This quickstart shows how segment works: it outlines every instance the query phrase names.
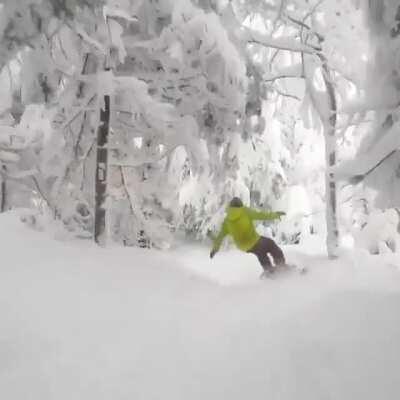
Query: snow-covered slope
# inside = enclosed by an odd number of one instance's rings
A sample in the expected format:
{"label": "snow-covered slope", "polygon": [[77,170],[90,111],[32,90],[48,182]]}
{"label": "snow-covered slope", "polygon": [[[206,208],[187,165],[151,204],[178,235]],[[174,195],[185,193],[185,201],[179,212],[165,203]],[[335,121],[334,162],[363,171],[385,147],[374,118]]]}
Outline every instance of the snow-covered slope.
{"label": "snow-covered slope", "polygon": [[333,399],[398,399],[400,395],[398,368],[400,357],[400,288],[399,255],[374,258],[361,253],[344,255],[340,261],[330,263],[321,255],[296,248],[286,249],[290,259],[309,265],[311,271],[305,276],[286,276],[272,281],[258,281],[259,267],[252,256],[232,251],[219,254],[211,263],[206,248],[187,247],[167,253],[125,248],[100,249],[85,242],[64,243],[51,240],[44,234],[31,231],[20,224],[14,214],[0,215],[0,398],[7,400],[75,400],[128,399],[132,400],[261,399]]}

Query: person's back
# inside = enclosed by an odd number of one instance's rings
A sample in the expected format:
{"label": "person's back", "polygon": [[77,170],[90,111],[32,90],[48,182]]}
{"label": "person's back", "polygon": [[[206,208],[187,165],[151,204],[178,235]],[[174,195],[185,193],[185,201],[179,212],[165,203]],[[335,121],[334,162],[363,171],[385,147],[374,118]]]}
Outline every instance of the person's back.
{"label": "person's back", "polygon": [[225,218],[221,229],[217,237],[214,239],[213,248],[210,254],[211,259],[217,253],[225,236],[230,235],[238,248],[243,251],[252,253],[256,255],[265,270],[270,270],[271,264],[268,257],[268,253],[272,256],[276,265],[285,264],[285,259],[281,250],[273,240],[259,235],[255,229],[253,221],[258,220],[271,220],[278,219],[285,213],[281,212],[260,212],[244,206],[242,202],[239,198],[235,197],[231,201],[227,209],[227,214]]}
{"label": "person's back", "polygon": [[251,211],[246,207],[232,207],[230,206],[227,210],[227,215],[224,221],[226,228],[227,234],[231,235],[235,244],[240,250],[247,251],[252,248],[259,239],[259,235],[256,231],[253,221],[251,217]]}

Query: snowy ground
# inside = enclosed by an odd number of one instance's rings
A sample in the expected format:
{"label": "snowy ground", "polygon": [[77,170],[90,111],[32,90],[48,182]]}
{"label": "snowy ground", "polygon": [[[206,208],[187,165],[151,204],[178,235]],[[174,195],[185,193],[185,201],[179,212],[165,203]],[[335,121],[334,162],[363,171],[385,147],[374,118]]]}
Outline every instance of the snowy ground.
{"label": "snowy ground", "polygon": [[345,254],[339,261],[331,262],[310,247],[286,249],[290,260],[309,265],[310,271],[306,276],[288,275],[276,280],[258,281],[260,270],[254,257],[234,251],[220,253],[211,263],[207,249],[193,246],[165,253],[124,248],[99,249],[85,242],[69,243],[54,241],[23,226],[12,213],[0,217],[1,262],[0,267],[0,400],[75,400],[128,399],[133,400],[258,399],[335,400],[400,399],[400,254],[370,257],[362,252]]}

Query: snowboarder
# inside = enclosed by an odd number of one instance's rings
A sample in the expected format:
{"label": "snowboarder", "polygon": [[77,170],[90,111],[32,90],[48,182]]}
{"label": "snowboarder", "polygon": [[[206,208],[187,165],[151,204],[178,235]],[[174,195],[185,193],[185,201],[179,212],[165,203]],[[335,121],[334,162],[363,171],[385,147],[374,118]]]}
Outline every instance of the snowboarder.
{"label": "snowboarder", "polygon": [[236,246],[241,250],[246,252],[255,254],[264,270],[261,278],[274,271],[274,267],[271,263],[269,256],[272,258],[276,268],[287,266],[283,252],[280,248],[272,239],[261,236],[257,233],[254,227],[253,221],[258,220],[271,220],[280,219],[285,213],[280,211],[274,212],[263,212],[254,210],[244,206],[240,198],[235,197],[231,200],[227,210],[227,215],[223,222],[221,230],[213,242],[213,247],[210,253],[210,258],[213,258],[218,251],[226,235],[231,235]]}

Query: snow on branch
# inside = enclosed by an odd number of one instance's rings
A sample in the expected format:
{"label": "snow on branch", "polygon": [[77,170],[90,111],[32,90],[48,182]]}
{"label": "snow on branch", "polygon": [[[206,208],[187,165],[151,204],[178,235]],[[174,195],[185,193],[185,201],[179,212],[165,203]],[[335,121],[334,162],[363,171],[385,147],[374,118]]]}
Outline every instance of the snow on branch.
{"label": "snow on branch", "polygon": [[121,8],[116,6],[105,5],[103,8],[103,14],[105,18],[108,17],[120,18],[130,22],[134,22],[138,21],[138,17],[135,15],[130,15],[128,12]]}
{"label": "snow on branch", "polygon": [[319,40],[324,40],[324,35],[323,35],[310,27],[310,26],[303,21],[301,21],[291,16],[287,13],[286,12],[286,16],[289,21],[294,24],[301,27],[301,28],[305,29],[310,33],[315,35],[318,39]]}
{"label": "snow on branch", "polygon": [[305,77],[301,75],[291,74],[277,74],[279,75],[275,75],[265,76],[267,77],[263,80],[266,82],[273,82],[277,80],[291,78],[296,78],[301,79]]}
{"label": "snow on branch", "polygon": [[87,106],[95,99],[96,95],[92,93],[90,93],[82,102],[82,106],[76,111],[72,113],[72,115],[67,116],[66,121],[62,123],[62,124],[59,129],[61,131],[69,127],[79,116],[82,112],[88,111]]}
{"label": "snow on branch", "polygon": [[12,151],[8,151],[0,150],[0,161],[6,163],[16,163],[20,161],[20,156],[16,153]]}
{"label": "snow on branch", "polygon": [[316,52],[321,50],[320,48],[311,46],[309,45],[303,44],[291,37],[283,37],[275,38],[250,29],[246,28],[243,34],[243,39],[250,43],[254,43],[259,44],[263,46],[268,47],[295,52],[310,54],[315,54]]}
{"label": "snow on branch", "polygon": [[284,92],[279,89],[275,87],[274,88],[274,89],[279,96],[285,97],[293,99],[297,101],[301,101],[301,99],[297,96],[293,94]]}
{"label": "snow on branch", "polygon": [[179,144],[174,145],[169,147],[165,147],[160,153],[152,155],[145,155],[143,156],[132,154],[128,157],[124,157],[122,161],[115,159],[111,159],[110,165],[114,166],[134,168],[142,166],[146,164],[154,164],[161,161],[167,157],[173,151],[180,146],[184,146]]}
{"label": "snow on branch", "polygon": [[68,25],[72,31],[73,31],[84,41],[95,48],[100,51],[101,54],[106,55],[107,53],[106,47],[101,43],[95,39],[90,36],[85,30],[84,27],[77,23],[75,23],[72,27],[69,23]]}
{"label": "snow on branch", "polygon": [[355,177],[363,178],[370,173],[386,159],[400,149],[400,136],[398,132],[400,125],[395,123],[387,133],[383,135],[377,143],[368,151],[363,154],[361,154],[354,160],[345,161],[333,168],[332,171],[338,179],[349,179]]}
{"label": "snow on branch", "polygon": [[303,67],[301,63],[297,63],[297,64],[289,66],[285,68],[279,68],[279,71],[274,74],[267,74],[263,76],[264,81],[267,82],[271,82],[282,79],[289,78],[304,78]]}
{"label": "snow on branch", "polygon": [[381,96],[369,96],[369,98],[358,99],[349,101],[344,103],[341,109],[342,113],[350,114],[363,113],[370,111],[393,110],[400,106],[400,100],[397,98],[391,98],[387,99]]}

